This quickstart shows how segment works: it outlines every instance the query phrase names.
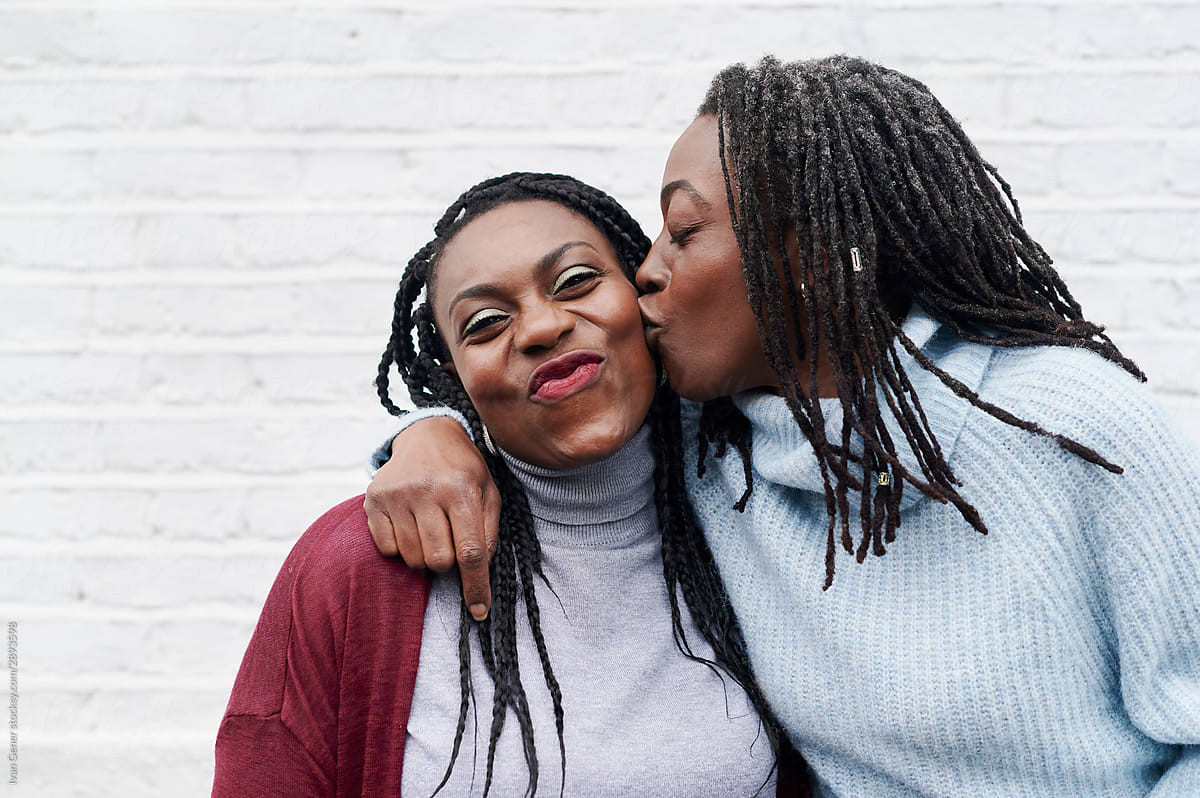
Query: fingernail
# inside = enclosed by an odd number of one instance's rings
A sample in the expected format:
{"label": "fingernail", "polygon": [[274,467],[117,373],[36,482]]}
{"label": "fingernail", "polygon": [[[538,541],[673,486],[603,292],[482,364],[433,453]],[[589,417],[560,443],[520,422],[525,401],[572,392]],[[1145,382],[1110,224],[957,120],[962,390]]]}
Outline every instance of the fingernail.
{"label": "fingernail", "polygon": [[469,605],[468,611],[474,619],[481,622],[487,619],[488,615],[488,608],[484,605],[480,603]]}

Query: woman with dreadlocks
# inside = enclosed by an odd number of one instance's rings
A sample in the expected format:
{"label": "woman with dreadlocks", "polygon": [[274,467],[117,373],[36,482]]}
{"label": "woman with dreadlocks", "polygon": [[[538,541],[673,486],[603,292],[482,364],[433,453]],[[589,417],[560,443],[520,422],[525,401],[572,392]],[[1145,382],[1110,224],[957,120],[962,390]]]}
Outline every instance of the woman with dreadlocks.
{"label": "woman with dreadlocks", "polygon": [[[565,176],[517,173],[483,182],[461,195],[435,226],[435,237],[410,260],[396,295],[392,334],[378,371],[379,398],[395,414],[388,374],[396,367],[416,405],[452,408],[468,424],[499,490],[498,546],[492,566],[492,612],[480,622],[470,618],[452,574],[432,578],[380,556],[372,541],[360,497],[337,506],[305,533],[282,568],[240,670],[218,739],[214,796],[530,795],[548,782],[560,796],[730,796],[774,793],[778,727],[750,672],[745,647],[707,547],[684,497],[678,398],[660,382],[645,340],[632,277],[651,245],[634,220],[609,195]],[[487,742],[460,752],[467,727],[482,730]],[[780,794],[800,794],[794,775],[779,779]]]}
{"label": "woman with dreadlocks", "polygon": [[[648,335],[683,403],[687,488],[745,637],[756,678],[824,795],[1200,796],[1200,456],[1142,384],[1142,374],[1085,315],[1023,224],[1011,191],[924,84],[859,58],[837,57],[814,61],[732,66],[717,74],[695,120],[670,151],[661,188],[664,228],[637,276]],[[391,486],[430,440],[458,464],[442,481],[478,479],[466,436],[442,422],[425,421],[396,438],[397,460],[381,472],[367,497],[381,551],[408,548],[386,522],[421,501]],[[443,531],[458,542],[479,545],[480,529],[465,524]],[[464,593],[478,600],[471,583],[479,571],[463,567]]]}

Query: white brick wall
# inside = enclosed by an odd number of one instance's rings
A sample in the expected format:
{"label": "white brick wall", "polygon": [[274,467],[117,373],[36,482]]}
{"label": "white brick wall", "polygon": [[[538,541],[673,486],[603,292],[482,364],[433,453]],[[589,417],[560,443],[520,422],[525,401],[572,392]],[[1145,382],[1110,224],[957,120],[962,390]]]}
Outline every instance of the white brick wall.
{"label": "white brick wall", "polygon": [[657,231],[656,189],[665,155],[717,67],[772,51],[787,59],[851,50],[924,78],[1013,184],[1033,232],[1055,257],[1091,317],[1108,324],[1194,438],[1200,438],[1200,8],[1197,2],[922,0],[695,0],[685,3],[579,0],[132,2],[0,2],[0,358],[0,620],[19,622],[19,787],[0,784],[0,795],[145,797],[207,795],[216,725],[265,593],[292,541],[322,510],[365,486],[359,463],[387,423],[370,384],[387,331],[394,280],[438,213],[466,184],[517,168],[567,171],[607,188]]}

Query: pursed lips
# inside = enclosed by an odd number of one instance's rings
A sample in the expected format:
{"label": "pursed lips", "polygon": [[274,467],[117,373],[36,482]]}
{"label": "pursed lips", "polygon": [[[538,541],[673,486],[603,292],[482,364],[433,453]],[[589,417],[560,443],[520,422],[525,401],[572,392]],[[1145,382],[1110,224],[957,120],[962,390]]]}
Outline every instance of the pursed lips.
{"label": "pursed lips", "polygon": [[643,332],[647,342],[651,349],[656,349],[658,341],[662,334],[664,329],[659,320],[647,313],[643,306],[642,310],[643,328]]}
{"label": "pursed lips", "polygon": [[[542,364],[535,370],[531,376],[528,388],[530,395],[539,398],[560,398],[556,396],[539,396],[539,392],[546,393],[547,384],[559,382],[570,383],[570,382],[583,383],[587,382],[598,373],[598,367],[605,359],[597,352],[587,350],[576,350]],[[582,387],[578,385],[564,384],[553,394],[570,393],[572,388]],[[588,371],[578,380],[573,381],[569,379],[583,369]]]}
{"label": "pursed lips", "polygon": [[657,339],[661,336],[663,328],[660,320],[648,311],[643,297],[639,297],[639,309],[641,313],[643,321],[643,330],[648,344],[652,349],[656,347]]}

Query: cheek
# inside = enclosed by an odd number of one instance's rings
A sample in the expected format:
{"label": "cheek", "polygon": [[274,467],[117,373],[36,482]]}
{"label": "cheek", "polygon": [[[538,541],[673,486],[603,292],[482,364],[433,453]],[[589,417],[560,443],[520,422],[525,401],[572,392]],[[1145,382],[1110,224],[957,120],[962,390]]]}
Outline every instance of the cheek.
{"label": "cheek", "polygon": [[459,377],[470,400],[482,417],[486,415],[497,406],[509,401],[511,392],[501,365],[495,362],[495,358],[489,357],[484,353],[476,352],[466,355],[460,352],[454,357]]}
{"label": "cheek", "polygon": [[632,329],[640,334],[643,329],[643,322],[637,300],[638,296],[636,288],[632,284],[615,282],[606,286],[596,295],[594,304],[589,304],[584,312],[592,323],[605,330],[609,336],[623,341]]}
{"label": "cheek", "polygon": [[693,261],[681,263],[671,282],[672,326],[687,330],[687,337],[697,342],[708,339],[708,343],[702,344],[707,348],[713,345],[711,340],[723,338],[733,303],[737,298],[738,284],[730,284],[718,263]]}
{"label": "cheek", "polygon": [[645,348],[644,322],[636,300],[636,294],[632,294],[627,298],[623,298],[618,312],[614,317],[613,331],[623,340],[629,338],[642,342],[642,348]]}
{"label": "cheek", "polygon": [[655,368],[653,359],[646,342],[643,320],[636,301],[636,292],[631,288],[614,295],[605,315],[610,338],[610,345],[619,350],[623,369],[631,387],[636,389],[648,380],[652,390],[655,383]]}
{"label": "cheek", "polygon": [[656,379],[656,369],[653,357],[646,342],[640,313],[633,318],[620,337],[620,342],[624,360],[636,388],[648,380],[653,390]]}
{"label": "cheek", "polygon": [[671,335],[662,339],[670,344],[659,350],[671,376],[673,387],[685,398],[702,401],[741,390],[740,380],[741,370],[762,357],[756,322],[750,305],[739,259],[727,253],[714,253],[705,262],[693,262],[681,268],[671,281],[672,323]]}

